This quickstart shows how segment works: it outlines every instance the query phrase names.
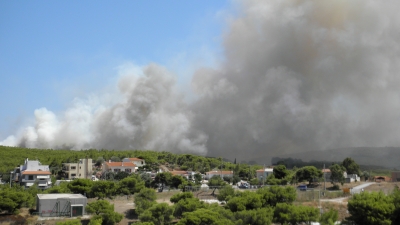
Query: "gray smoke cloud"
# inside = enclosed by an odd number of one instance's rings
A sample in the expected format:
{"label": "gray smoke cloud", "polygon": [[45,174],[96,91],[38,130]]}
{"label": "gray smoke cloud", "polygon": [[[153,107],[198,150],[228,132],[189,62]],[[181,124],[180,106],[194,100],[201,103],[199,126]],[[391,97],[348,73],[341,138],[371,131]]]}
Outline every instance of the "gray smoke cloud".
{"label": "gray smoke cloud", "polygon": [[36,125],[24,129],[18,134],[10,137],[0,143],[4,145],[20,145],[30,147],[46,147],[69,146],[74,149],[89,148],[166,150],[174,152],[185,152],[251,159],[286,153],[346,147],[367,146],[371,147],[390,146],[400,146],[400,87],[400,43],[400,16],[397,10],[400,5],[397,1],[292,0],[267,1],[263,0],[239,1],[239,15],[229,19],[224,37],[224,57],[215,68],[199,68],[192,77],[192,87],[197,99],[187,104],[176,87],[174,77],[164,68],[157,65],[150,65],[145,68],[142,76],[125,76],[119,80],[120,95],[117,101],[109,105],[98,104],[101,100],[78,100],[60,118],[46,109],[35,110]]}
{"label": "gray smoke cloud", "polygon": [[268,1],[241,1],[241,15],[231,21],[224,39],[225,58],[218,68],[205,68],[198,70],[193,79],[193,88],[201,97],[193,107],[196,114],[195,126],[210,136],[207,145],[211,155],[233,155],[252,159],[286,153],[346,147],[369,146],[400,146],[400,100],[400,53],[399,49],[400,31],[400,17],[396,9],[400,4],[395,1],[308,1],[304,0]]}

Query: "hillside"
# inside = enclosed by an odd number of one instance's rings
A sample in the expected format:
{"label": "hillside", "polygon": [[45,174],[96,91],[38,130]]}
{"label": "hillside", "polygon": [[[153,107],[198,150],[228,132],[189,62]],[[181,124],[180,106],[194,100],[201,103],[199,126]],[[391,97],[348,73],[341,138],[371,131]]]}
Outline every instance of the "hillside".
{"label": "hillside", "polygon": [[335,149],[323,151],[312,151],[297,153],[286,154],[278,155],[271,157],[271,161],[273,157],[285,158],[289,158],[300,159],[304,161],[310,161],[314,160],[317,161],[340,162],[346,157],[350,157],[355,160],[358,164],[363,165],[369,165],[389,168],[390,169],[400,169],[400,147],[382,147],[378,148],[366,147],[360,147],[356,148],[351,148]]}

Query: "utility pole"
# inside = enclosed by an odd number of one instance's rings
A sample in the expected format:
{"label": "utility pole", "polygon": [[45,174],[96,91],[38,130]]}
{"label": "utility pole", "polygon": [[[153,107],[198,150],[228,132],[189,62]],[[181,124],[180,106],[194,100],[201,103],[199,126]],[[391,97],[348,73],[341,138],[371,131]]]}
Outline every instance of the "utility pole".
{"label": "utility pole", "polygon": [[323,171],[324,179],[324,191],[326,191],[326,179],[325,175],[326,177],[325,170],[325,163],[324,166],[323,170],[324,172]]}

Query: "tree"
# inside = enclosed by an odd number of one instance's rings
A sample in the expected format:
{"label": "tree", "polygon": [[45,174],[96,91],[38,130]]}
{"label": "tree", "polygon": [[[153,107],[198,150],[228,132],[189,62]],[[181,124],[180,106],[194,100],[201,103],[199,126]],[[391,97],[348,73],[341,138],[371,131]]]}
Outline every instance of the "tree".
{"label": "tree", "polygon": [[197,210],[200,208],[206,208],[206,203],[205,203],[197,198],[185,198],[178,201],[178,202],[174,204],[174,211],[173,215],[178,218],[180,218],[184,213],[188,212],[192,212]]}
{"label": "tree", "polygon": [[121,159],[120,158],[116,156],[113,156],[110,158],[111,162],[121,162]]}
{"label": "tree", "polygon": [[338,164],[334,164],[330,166],[331,176],[330,175],[331,182],[334,186],[335,185],[337,181],[338,182],[342,184],[342,186],[345,180],[344,174],[345,170],[345,168],[344,167]]}
{"label": "tree", "polygon": [[[86,209],[87,212],[96,214],[96,215],[92,223],[91,219],[91,223],[95,224],[98,223],[100,216],[103,225],[111,225],[117,223],[121,221],[123,217],[124,216],[116,212],[114,212],[114,205],[105,200],[98,200],[94,202],[92,202],[87,204]],[[94,221],[96,220],[97,222]]]}
{"label": "tree", "polygon": [[102,199],[106,197],[111,198],[116,195],[117,191],[117,183],[113,182],[114,181],[101,180],[94,182],[94,183],[91,189],[91,194],[92,192],[93,197],[98,197],[98,199]]}
{"label": "tree", "polygon": [[393,200],[393,201],[395,208],[393,213],[392,224],[400,224],[400,191],[398,186],[395,186],[395,188],[392,194]]}
{"label": "tree", "polygon": [[370,173],[367,171],[363,171],[362,173],[362,177],[363,176],[365,181],[367,181],[370,177]]}
{"label": "tree", "polygon": [[245,191],[243,192],[238,193],[238,196],[233,197],[229,199],[226,206],[233,212],[248,210],[257,209],[262,207],[262,201],[260,195],[254,192]]}
{"label": "tree", "polygon": [[333,209],[330,209],[329,211],[322,214],[320,220],[319,220],[321,225],[334,225],[335,223],[338,219],[338,211]]}
{"label": "tree", "polygon": [[202,175],[199,173],[195,173],[194,175],[194,179],[196,184],[201,184],[202,180]]}
{"label": "tree", "polygon": [[218,212],[208,209],[198,209],[198,210],[191,212],[185,213],[182,218],[177,224],[178,225],[234,225],[234,223],[230,220],[226,218],[221,214]]}
{"label": "tree", "polygon": [[89,179],[76,179],[74,180],[68,184],[68,189],[69,189],[74,193],[78,193],[83,195],[90,196],[92,185],[93,187],[93,181]]}
{"label": "tree", "polygon": [[130,175],[129,173],[124,171],[119,171],[121,172],[117,172],[114,177],[115,180],[119,180],[118,181],[123,179],[129,176]]}
{"label": "tree", "polygon": [[161,204],[156,204],[151,207],[143,212],[139,217],[140,220],[144,222],[151,222],[155,224],[153,225],[163,225],[170,224],[173,218],[172,213],[173,213],[173,209],[166,203],[159,203]]}
{"label": "tree", "polygon": [[220,201],[227,201],[232,197],[233,197],[235,192],[231,185],[227,185],[225,186],[219,190],[219,192],[217,198]]}
{"label": "tree", "polygon": [[358,164],[351,158],[346,158],[342,163],[343,166],[345,167],[347,174],[355,174],[360,175],[360,169]]}
{"label": "tree", "polygon": [[306,166],[297,170],[296,175],[296,176],[299,181],[303,181],[305,180],[309,182],[310,185],[315,179],[321,178],[323,174],[322,171],[313,166]]}
{"label": "tree", "polygon": [[275,206],[279,203],[292,203],[296,198],[296,191],[293,187],[287,186],[289,187],[270,186],[272,187],[266,187],[257,190],[257,194],[259,194],[262,202],[262,206],[265,207],[271,206]]}
{"label": "tree", "polygon": [[174,195],[170,198],[170,200],[172,203],[176,203],[183,199],[194,198],[193,193],[191,192],[181,192],[183,193],[178,193]]}
{"label": "tree", "polygon": [[311,207],[299,205],[298,206],[292,205],[285,203],[278,203],[275,208],[274,213],[274,222],[277,222],[281,224],[288,224],[295,225],[301,223],[306,223],[308,224],[313,221],[317,221],[318,219],[319,213],[318,209]]}
{"label": "tree", "polygon": [[273,175],[274,175],[276,179],[281,179],[285,178],[288,174],[289,173],[288,170],[287,170],[285,165],[278,165],[273,168]]}
{"label": "tree", "polygon": [[136,210],[136,213],[139,215],[156,203],[156,194],[154,190],[155,189],[146,188],[142,188],[139,193],[135,194],[134,201],[135,206]]}
{"label": "tree", "polygon": [[361,225],[388,225],[392,224],[393,214],[395,210],[395,206],[393,202],[393,196],[387,196],[381,192],[373,192],[369,193],[367,192],[363,192],[359,194],[354,194],[352,198],[348,202],[348,211],[351,216],[345,219]]}
{"label": "tree", "polygon": [[108,201],[104,200],[98,200],[87,204],[86,209],[87,212],[90,213],[97,215],[99,215],[103,213],[108,213],[106,212],[113,211],[114,209],[114,205],[111,205]]}
{"label": "tree", "polygon": [[161,184],[161,188],[162,188],[169,185],[172,177],[172,174],[168,172],[161,172],[163,173],[158,173],[155,177],[154,182],[157,184]]}
{"label": "tree", "polygon": [[208,184],[210,187],[225,186],[227,184],[220,176],[216,175],[212,177],[209,180]]}
{"label": "tree", "polygon": [[143,188],[145,187],[144,182],[145,181],[142,181],[140,177],[136,176],[132,176],[122,179],[119,183],[118,192],[122,194],[129,195],[131,195],[138,192]]}
{"label": "tree", "polygon": [[78,219],[74,219],[76,220],[71,220],[59,222],[56,222],[56,225],[81,225],[81,221]]}
{"label": "tree", "polygon": [[175,175],[174,177],[173,175],[170,181],[171,187],[174,188],[182,188],[187,185],[187,180],[181,176],[179,175]]}
{"label": "tree", "polygon": [[273,209],[268,207],[269,208],[261,208],[253,210],[248,210],[240,211],[235,213],[235,217],[237,221],[236,224],[239,225],[245,225],[249,224],[256,225],[268,225],[272,223],[274,211]]}

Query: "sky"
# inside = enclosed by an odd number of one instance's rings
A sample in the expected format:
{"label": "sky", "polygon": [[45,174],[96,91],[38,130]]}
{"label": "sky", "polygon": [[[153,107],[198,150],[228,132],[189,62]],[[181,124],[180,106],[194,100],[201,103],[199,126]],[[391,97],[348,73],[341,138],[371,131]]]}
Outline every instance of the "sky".
{"label": "sky", "polygon": [[115,82],[118,76],[118,67],[128,62],[137,65],[143,65],[153,62],[164,65],[174,72],[183,88],[190,80],[190,71],[198,64],[210,64],[219,53],[222,29],[225,19],[224,12],[232,6],[230,1],[120,1],[116,2],[104,1],[41,1],[37,2],[27,1],[0,1],[0,91],[1,119],[0,134],[1,140],[14,133],[22,126],[29,123],[35,109],[45,107],[56,112],[63,111],[75,97],[84,97],[89,94],[103,91],[107,84]]}
{"label": "sky", "polygon": [[400,147],[400,121],[400,15],[397,11],[400,3],[394,0],[382,2],[374,0],[249,0],[211,1],[120,1],[116,2],[96,1],[41,2],[19,1],[1,1],[0,6],[0,105],[0,145],[62,149],[146,149],[226,157],[250,160],[266,159],[277,155],[358,147]]}

